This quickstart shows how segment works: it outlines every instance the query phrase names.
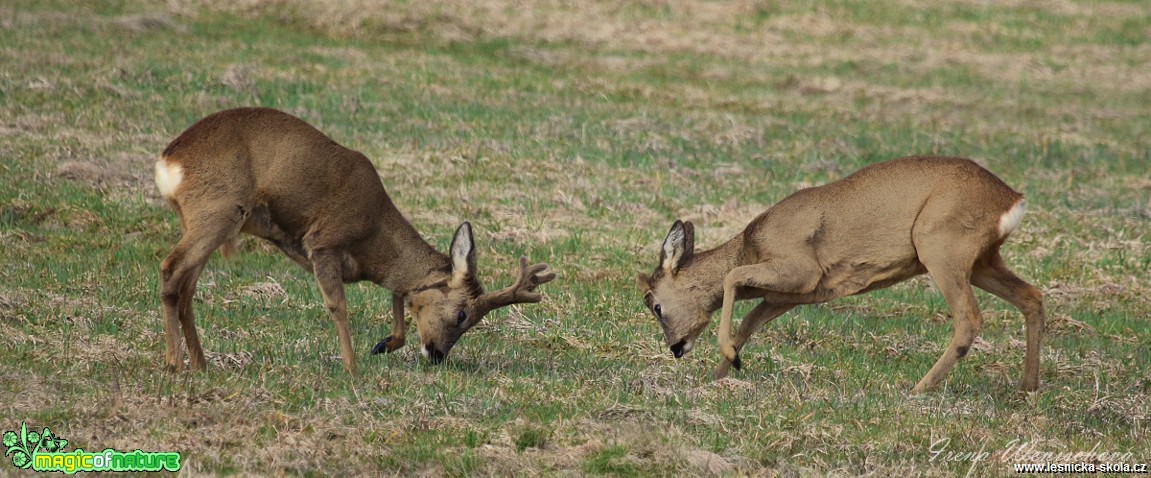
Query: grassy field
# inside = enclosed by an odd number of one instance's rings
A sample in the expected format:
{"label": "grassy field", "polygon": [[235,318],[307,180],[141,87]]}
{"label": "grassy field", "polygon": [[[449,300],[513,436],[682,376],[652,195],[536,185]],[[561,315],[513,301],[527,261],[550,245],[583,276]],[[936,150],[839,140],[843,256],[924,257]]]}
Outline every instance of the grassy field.
{"label": "grassy field", "polygon": [[[188,475],[601,475],[932,476],[1012,474],[1013,451],[1125,453],[1128,462],[1151,463],[1151,12],[1142,1],[962,1],[640,0],[370,2],[366,0],[120,1],[5,0],[0,7],[0,431],[47,426],[73,448],[181,452]],[[212,365],[202,374],[163,373],[157,267],[179,236],[178,220],[154,190],[151,161],[177,133],[208,113],[242,104],[275,107],[297,115],[374,161],[392,198],[425,238],[444,251],[456,224],[468,219],[476,229],[480,277],[489,290],[509,284],[518,256],[549,263],[560,277],[544,287],[544,303],[496,311],[462,339],[443,366],[427,365],[413,345],[386,357],[367,353],[390,328],[390,294],[364,283],[347,288],[361,374],[349,377],[340,366],[335,335],[312,277],[266,244],[246,238],[235,261],[213,258],[200,281],[196,319]],[[763,209],[797,189],[834,180],[870,163],[915,153],[974,157],[1027,196],[1029,213],[1003,250],[1010,267],[1044,291],[1049,318],[1038,393],[1017,392],[1023,357],[1022,316],[1009,305],[978,291],[986,323],[973,351],[932,394],[908,395],[952,335],[945,302],[927,278],[919,278],[884,291],[795,310],[767,327],[742,352],[745,369],[717,382],[708,377],[718,358],[712,333],[685,359],[673,360],[635,288],[635,274],[653,269],[663,237],[674,218],[695,220],[698,245],[710,247],[730,238]],[[5,458],[0,475],[16,473]]]}

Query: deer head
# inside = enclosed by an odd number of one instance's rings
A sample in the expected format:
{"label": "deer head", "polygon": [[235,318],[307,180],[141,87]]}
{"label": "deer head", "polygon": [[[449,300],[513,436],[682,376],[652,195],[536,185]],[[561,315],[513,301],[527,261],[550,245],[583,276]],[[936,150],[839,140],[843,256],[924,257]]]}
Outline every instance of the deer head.
{"label": "deer head", "polygon": [[659,264],[651,275],[640,273],[636,281],[646,306],[653,314],[663,330],[666,341],[673,355],[678,359],[692,349],[694,342],[708,325],[711,312],[716,308],[711,305],[715,300],[714,285],[702,283],[686,269],[694,262],[694,229],[692,223],[677,220],[671,228],[662,245]]}
{"label": "deer head", "polygon": [[450,247],[451,271],[447,277],[412,290],[407,296],[408,305],[417,324],[421,353],[435,363],[441,363],[464,332],[478,324],[489,311],[513,304],[541,302],[542,295],[534,290],[540,285],[552,281],[555,277],[554,273],[543,273],[547,268],[546,264],[528,265],[526,257],[521,257],[516,280],[510,287],[491,293],[485,293],[475,274],[476,268],[475,248],[470,224],[465,222],[456,231]]}

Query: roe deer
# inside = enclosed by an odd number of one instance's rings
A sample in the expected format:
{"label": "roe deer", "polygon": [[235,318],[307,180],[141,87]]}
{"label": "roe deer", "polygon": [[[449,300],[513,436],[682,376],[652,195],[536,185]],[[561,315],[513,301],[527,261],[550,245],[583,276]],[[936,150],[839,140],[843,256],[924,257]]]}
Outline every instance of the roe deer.
{"label": "roe deer", "polygon": [[283,112],[264,108],[241,108],[217,112],[197,122],[172,141],[155,162],[157,188],[179,215],[183,236],[161,265],[161,296],[166,342],[165,363],[171,371],[182,368],[181,331],[188,346],[191,369],[204,369],[205,359],[194,324],[192,303],[196,282],[210,254],[219,247],[226,256],[232,252],[241,231],[268,240],[290,258],[315,275],[325,306],[336,326],[343,365],[349,372],[356,372],[343,283],[367,280],[392,291],[393,325],[391,335],[379,342],[371,353],[391,352],[404,345],[407,328],[403,309],[409,307],[416,322],[423,353],[435,363],[443,361],[456,341],[489,311],[510,304],[540,302],[536,287],[555,278],[544,263],[528,266],[526,258],[521,258],[517,279],[511,287],[485,294],[476,276],[476,259],[471,227],[466,221],[456,230],[447,256],[429,245],[397,209],[383,188],[378,172],[363,154],[343,147],[302,120]]}
{"label": "roe deer", "polygon": [[[943,294],[954,321],[954,336],[941,357],[913,389],[914,394],[934,388],[969,350],[983,322],[970,283],[1008,301],[1025,315],[1026,349],[1021,388],[1030,392],[1038,388],[1041,336],[1045,322],[1041,291],[1019,278],[1005,266],[998,248],[1020,223],[1024,207],[1023,197],[991,173],[967,158],[910,157],[870,165],[836,182],[795,192],[754,219],[741,234],[711,250],[695,253],[693,224],[675,221],[663,243],[659,264],[652,275],[640,274],[637,281],[645,303],[662,327],[672,354],[678,358],[690,350],[716,309],[722,309],[717,341],[723,359],[713,373],[716,379],[726,376],[730,366],[740,369],[739,350],[760,327],[797,305],[818,303],[883,288],[927,272]],[[763,299],[742,321],[733,340],[731,329],[734,300]]]}

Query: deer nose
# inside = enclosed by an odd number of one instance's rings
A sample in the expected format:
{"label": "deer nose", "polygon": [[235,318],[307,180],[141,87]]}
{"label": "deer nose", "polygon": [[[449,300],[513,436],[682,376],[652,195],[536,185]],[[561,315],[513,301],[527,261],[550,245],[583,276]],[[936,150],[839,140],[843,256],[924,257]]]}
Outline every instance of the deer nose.
{"label": "deer nose", "polygon": [[685,351],[684,349],[686,342],[685,340],[681,340],[675,344],[670,347],[670,350],[676,359],[680,358],[684,355]]}
{"label": "deer nose", "polygon": [[437,349],[433,344],[429,343],[424,345],[424,355],[429,358],[432,363],[437,365],[443,362],[446,357],[446,354]]}

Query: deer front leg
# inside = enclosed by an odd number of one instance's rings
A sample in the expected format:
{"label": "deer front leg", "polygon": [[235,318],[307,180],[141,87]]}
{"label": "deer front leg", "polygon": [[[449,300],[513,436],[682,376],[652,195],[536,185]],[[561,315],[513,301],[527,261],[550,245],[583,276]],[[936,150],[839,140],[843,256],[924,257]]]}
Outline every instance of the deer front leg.
{"label": "deer front leg", "polygon": [[391,353],[405,345],[405,341],[407,326],[404,314],[405,310],[404,300],[405,296],[401,294],[392,293],[393,325],[391,335],[383,339],[374,346],[372,350],[372,354],[386,353]]}
{"label": "deer front leg", "polygon": [[[805,295],[813,291],[820,281],[821,274],[817,264],[810,258],[798,257],[794,259],[774,259],[768,262],[738,267],[728,273],[724,281],[724,295],[718,335],[719,346],[721,354],[726,361],[739,368],[738,346],[742,346],[742,342],[737,346],[731,335],[734,303],[739,288],[748,287],[765,291],[793,295]],[[762,324],[748,324],[748,337]],[[794,306],[787,306],[770,317],[776,317]],[[757,318],[765,323],[769,318]]]}
{"label": "deer front leg", "polygon": [[736,361],[721,360],[713,373],[713,378],[717,380],[727,376],[729,370],[733,365],[738,371],[741,366],[738,356],[738,352],[752,335],[769,322],[796,306],[793,304],[777,304],[765,302],[761,302],[742,320],[734,340],[734,347],[737,353]]}
{"label": "deer front leg", "polygon": [[355,373],[357,369],[355,357],[352,346],[346,302],[343,285],[342,260],[341,253],[329,250],[313,250],[310,256],[314,274],[320,287],[325,305],[333,321],[336,325],[342,361],[345,369],[351,373]]}

